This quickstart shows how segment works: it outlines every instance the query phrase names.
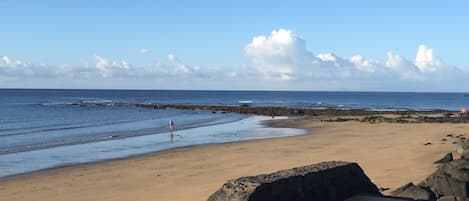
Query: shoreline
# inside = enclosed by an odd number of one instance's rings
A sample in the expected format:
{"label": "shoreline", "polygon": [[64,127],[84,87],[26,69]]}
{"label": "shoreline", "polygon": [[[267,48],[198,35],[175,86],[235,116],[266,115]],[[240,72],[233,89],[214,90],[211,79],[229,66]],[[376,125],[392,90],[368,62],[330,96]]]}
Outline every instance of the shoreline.
{"label": "shoreline", "polygon": [[[305,135],[213,144],[206,144],[168,150],[131,157],[75,166],[57,168],[0,179],[0,196],[16,200],[33,200],[49,195],[50,200],[60,200],[66,196],[70,196],[70,200],[83,200],[87,199],[112,200],[183,200],[190,198],[194,200],[204,200],[227,180],[242,176],[255,175],[328,160],[343,160],[357,162],[378,186],[394,189],[410,181],[417,182],[435,170],[436,166],[432,162],[455,148],[450,143],[441,144],[440,139],[450,132],[462,133],[469,128],[468,124],[394,124],[388,123],[372,124],[360,122],[321,122],[317,120],[303,119],[294,121],[282,120],[278,121],[274,120],[274,124],[285,124],[295,127],[301,125],[310,131]],[[422,144],[428,141],[434,142],[430,147]],[[83,194],[83,192],[92,193],[92,197]],[[17,197],[22,191],[25,197]],[[122,187],[117,191],[115,185]],[[403,175],[394,175],[399,171]]]}
{"label": "shoreline", "polygon": [[[191,147],[200,145],[221,144],[233,142],[240,142],[258,139],[264,139],[275,138],[307,134],[307,130],[295,128],[275,128],[264,122],[271,117],[250,115],[236,121],[219,124],[201,126],[188,129],[179,129],[175,131],[174,140],[168,136],[168,132],[137,136],[85,143],[59,146],[42,149],[10,153],[0,155],[0,159],[4,164],[13,163],[20,168],[23,166],[36,166],[37,168],[29,168],[21,170],[10,171],[11,167],[5,166],[0,167],[0,171],[7,171],[5,172],[0,172],[0,179],[26,174],[87,164],[91,164],[115,160],[119,160],[151,154],[173,149]],[[36,160],[39,164],[30,163],[27,159]],[[248,133],[260,133],[249,137]],[[286,119],[289,117],[282,117],[277,120]],[[26,158],[17,161],[17,157]],[[127,148],[130,147],[141,146],[140,148]],[[82,154],[90,155],[90,157],[82,156]],[[43,159],[48,162],[39,162]],[[41,157],[39,161],[37,160],[37,156]],[[273,132],[268,132],[273,128]],[[212,137],[212,133],[217,133],[213,136]],[[68,153],[64,155],[59,153]],[[92,155],[100,155],[95,157]]]}
{"label": "shoreline", "polygon": [[[201,147],[205,146],[216,145],[226,145],[236,143],[240,143],[252,141],[265,140],[281,138],[285,138],[297,136],[308,135],[312,134],[312,131],[304,128],[298,128],[293,126],[288,128],[301,129],[305,130],[305,133],[296,135],[272,137],[256,139],[249,139],[237,141],[223,142],[218,142],[213,143],[209,142],[208,143],[188,145],[179,147],[174,147],[162,150],[155,151],[133,155],[128,156],[124,156],[116,158],[106,159],[81,163],[74,163],[61,165],[43,169],[35,170],[33,171],[0,177],[0,184],[3,180],[7,180],[11,178],[32,175],[44,173],[51,171],[76,167],[94,165],[114,161],[125,160],[135,158],[143,157],[147,157],[159,154],[166,152],[177,151],[177,149],[188,149],[201,146]],[[287,127],[275,127],[276,121],[284,121],[289,119],[276,119],[278,120],[268,120],[260,121],[261,125],[267,126],[273,128],[287,128]],[[269,121],[274,121],[270,123]]]}
{"label": "shoreline", "polygon": [[[23,148],[18,148],[15,150],[10,150],[4,151],[0,150],[0,155],[7,154],[12,154],[32,151],[53,148],[57,147],[78,145],[112,140],[116,140],[130,138],[143,136],[164,134],[168,133],[166,125],[162,127],[150,128],[145,128],[137,130],[124,131],[106,132],[102,132],[107,135],[102,137],[90,139],[82,140],[78,142],[74,142],[62,143],[59,145],[52,144],[48,145],[41,145],[40,147],[36,148],[27,147]],[[253,116],[246,115],[244,116],[240,116],[235,119],[230,119],[223,122],[210,123],[196,124],[192,124],[186,125],[182,127],[178,127],[177,131],[183,131],[202,127],[211,126],[215,126],[232,123],[246,119]]]}

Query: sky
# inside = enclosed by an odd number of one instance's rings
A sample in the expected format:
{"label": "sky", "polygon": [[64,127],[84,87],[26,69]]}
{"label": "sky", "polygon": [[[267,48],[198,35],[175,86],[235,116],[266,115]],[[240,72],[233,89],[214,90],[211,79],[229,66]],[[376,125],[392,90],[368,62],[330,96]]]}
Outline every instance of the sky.
{"label": "sky", "polygon": [[0,4],[0,20],[0,88],[143,89],[246,90],[302,90],[325,91],[466,91],[469,83],[468,41],[469,31],[469,1],[428,1],[410,0],[378,1],[374,0],[338,1],[243,1],[104,1],[2,0]]}

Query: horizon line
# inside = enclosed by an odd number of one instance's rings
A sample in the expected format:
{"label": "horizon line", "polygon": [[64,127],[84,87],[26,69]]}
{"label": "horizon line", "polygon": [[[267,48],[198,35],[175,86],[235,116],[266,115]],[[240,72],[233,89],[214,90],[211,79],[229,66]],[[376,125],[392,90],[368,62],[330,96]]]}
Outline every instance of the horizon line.
{"label": "horizon line", "polygon": [[20,88],[22,87],[16,88],[6,88],[0,87],[0,90],[78,90],[100,90],[105,91],[103,90],[114,91],[221,91],[254,92],[339,92],[344,93],[342,92],[349,93],[386,93],[469,93],[469,91],[415,91],[381,90],[264,90],[234,89],[128,89],[120,88],[122,89],[116,88]]}

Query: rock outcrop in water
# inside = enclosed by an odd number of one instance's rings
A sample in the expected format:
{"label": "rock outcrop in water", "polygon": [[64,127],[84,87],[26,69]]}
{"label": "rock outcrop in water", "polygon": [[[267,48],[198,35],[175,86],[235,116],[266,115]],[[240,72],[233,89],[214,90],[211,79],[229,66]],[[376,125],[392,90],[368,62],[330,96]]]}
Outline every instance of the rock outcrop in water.
{"label": "rock outcrop in water", "polygon": [[[98,106],[121,107],[138,107],[152,109],[170,109],[193,110],[207,110],[215,113],[219,112],[224,113],[233,113],[275,116],[316,116],[331,117],[323,121],[337,122],[348,121],[356,121],[374,123],[452,123],[469,123],[469,115],[460,115],[459,113],[442,110],[420,111],[411,110],[399,111],[381,111],[362,109],[311,108],[297,108],[281,107],[259,106],[254,107],[244,104],[238,106],[220,105],[193,105],[171,104],[162,104],[150,103],[146,104],[140,103],[136,103],[92,102],[79,102],[72,105],[83,106]],[[397,115],[399,117],[390,117],[380,116],[388,114]],[[355,116],[352,118],[348,118],[343,116]],[[361,115],[361,118],[356,117]]]}
{"label": "rock outcrop in water", "polygon": [[234,180],[230,180],[208,198],[208,201],[305,201],[312,201],[316,200],[325,201],[341,201],[358,194],[365,194],[381,196],[378,189],[364,173],[357,163],[352,163],[331,161],[333,162],[325,162],[313,165],[279,171],[274,173],[248,177],[244,177]]}
{"label": "rock outcrop in water", "polygon": [[218,105],[193,105],[171,104],[161,104],[151,103],[147,104],[139,103],[121,103],[107,102],[103,103],[101,102],[97,103],[91,102],[81,102],[73,104],[79,106],[101,106],[124,107],[138,107],[152,109],[172,109],[195,110],[205,110],[225,113],[229,112],[245,114],[249,114],[273,116],[358,116],[369,115],[388,114],[407,115],[419,113],[420,114],[433,114],[447,112],[443,110],[425,111],[414,111],[410,110],[404,111],[379,111],[363,109],[343,109],[327,108],[323,109],[317,108],[298,108],[280,107],[260,106],[252,107],[243,104],[238,106]]}

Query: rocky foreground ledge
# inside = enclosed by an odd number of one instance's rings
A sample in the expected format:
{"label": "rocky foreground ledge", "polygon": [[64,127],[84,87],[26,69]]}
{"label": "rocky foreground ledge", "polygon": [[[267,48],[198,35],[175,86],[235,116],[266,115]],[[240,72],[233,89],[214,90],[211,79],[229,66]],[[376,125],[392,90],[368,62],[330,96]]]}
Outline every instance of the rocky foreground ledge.
{"label": "rocky foreground ledge", "polygon": [[381,194],[378,189],[363,172],[359,165],[355,163],[331,161],[302,167],[279,171],[274,173],[240,178],[235,180],[230,180],[208,198],[208,201],[342,201],[357,195],[363,194],[381,197]]}
{"label": "rocky foreground ledge", "polygon": [[[212,112],[249,114],[273,116],[319,116],[328,117],[325,121],[337,122],[348,121],[355,121],[375,123],[385,122],[388,123],[443,123],[447,122],[454,123],[469,123],[469,115],[462,115],[455,111],[439,110],[420,111],[416,110],[388,111],[381,111],[362,109],[345,109],[327,108],[323,109],[315,108],[300,108],[276,107],[258,106],[254,107],[244,104],[237,106],[202,105],[165,104],[150,103],[146,104],[142,103],[130,103],[100,102],[96,103],[92,102],[79,102],[72,105],[83,106],[97,106],[120,107],[136,107],[152,109],[170,109],[193,110],[207,110]],[[392,118],[385,115],[394,115]]]}
{"label": "rocky foreground ledge", "polygon": [[[421,182],[417,184],[408,183],[392,192],[393,196],[405,197],[418,200],[441,201],[469,201],[469,141],[466,139],[456,144],[456,152],[460,157],[454,160],[452,152],[447,154],[442,158],[434,163],[439,165],[437,170]],[[448,137],[453,137],[455,136],[448,135]]]}
{"label": "rocky foreground ledge", "polygon": [[383,196],[375,184],[370,181],[358,164],[354,163],[336,161],[324,162],[317,164],[274,172],[274,173],[239,178],[234,180],[227,181],[222,187],[210,196],[207,201],[405,201],[421,200],[424,201],[469,201],[469,151],[463,153],[461,159],[453,160],[452,156],[447,155],[441,160],[434,162],[442,164],[435,173],[432,174],[419,184],[408,183],[392,192],[392,196]]}

